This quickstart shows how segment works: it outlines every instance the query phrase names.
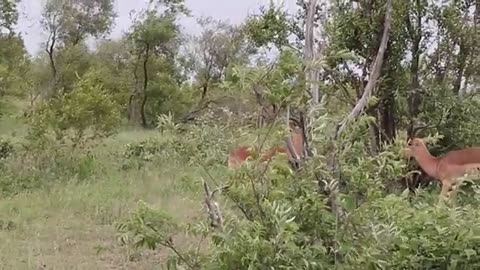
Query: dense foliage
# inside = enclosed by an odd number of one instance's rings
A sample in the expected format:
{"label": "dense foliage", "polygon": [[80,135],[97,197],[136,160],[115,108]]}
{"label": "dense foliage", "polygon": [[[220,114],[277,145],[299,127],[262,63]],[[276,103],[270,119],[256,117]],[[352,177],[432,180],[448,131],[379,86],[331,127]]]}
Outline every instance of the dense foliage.
{"label": "dense foliage", "polygon": [[[0,194],[5,197],[51,188],[68,182],[101,181],[106,169],[113,167],[127,173],[169,166],[199,169],[198,179],[178,177],[178,188],[201,194],[204,182],[217,191],[215,199],[222,211],[224,226],[215,229],[202,211],[188,222],[180,222],[140,199],[138,209],[127,218],[110,222],[118,231],[119,243],[137,249],[168,249],[173,252],[167,263],[169,269],[475,269],[480,266],[480,188],[474,183],[466,186],[453,203],[438,203],[438,184],[416,189],[407,184],[415,167],[399,154],[417,124],[423,123],[428,126],[420,135],[425,137],[431,152],[437,155],[453,149],[480,144],[478,133],[480,60],[478,56],[480,1],[452,1],[441,4],[420,0],[392,1],[392,28],[380,72],[380,77],[364,111],[339,137],[335,136],[338,125],[359,101],[369,80],[385,26],[387,1],[319,1],[313,21],[321,37],[314,39],[314,63],[306,63],[304,26],[307,22],[308,4],[298,2],[298,13],[292,14],[271,2],[241,24],[233,25],[211,18],[198,19],[203,32],[193,37],[184,35],[177,19],[190,13],[183,0],[152,1],[150,8],[139,13],[125,36],[112,40],[101,39],[110,31],[116,17],[111,0],[79,1],[48,1],[44,4],[42,26],[47,35],[44,54],[28,55],[21,36],[13,31],[18,17],[16,1],[0,0],[0,118],[8,116],[9,103],[20,103],[24,113],[16,119],[25,123],[24,130],[0,137]],[[313,155],[298,173],[289,167],[285,155],[278,155],[265,167],[257,163],[258,155],[234,171],[226,169],[226,152],[241,144],[269,146],[282,143],[286,135],[285,114],[306,110],[308,118],[308,137]],[[115,139],[124,129],[154,130],[155,136],[125,144],[109,153],[117,163],[111,164],[99,158],[91,151],[107,139]],[[311,102],[306,66],[318,70],[317,82],[322,102]],[[190,237],[189,245],[179,247],[174,240],[179,233]],[[96,48],[87,47],[87,38],[98,38]]]}

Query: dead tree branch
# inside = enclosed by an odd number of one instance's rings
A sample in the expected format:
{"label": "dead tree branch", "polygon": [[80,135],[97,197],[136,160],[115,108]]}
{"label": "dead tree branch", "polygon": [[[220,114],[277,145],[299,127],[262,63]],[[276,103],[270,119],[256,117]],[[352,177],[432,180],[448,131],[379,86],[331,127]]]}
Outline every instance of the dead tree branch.
{"label": "dead tree branch", "polygon": [[[377,81],[380,75],[384,57],[389,37],[389,33],[391,28],[392,12],[392,0],[387,0],[386,7],[384,27],[382,39],[374,62],[371,67],[371,76],[360,99],[347,117],[338,124],[333,140],[336,141],[344,130],[349,122],[355,119],[364,111],[368,104],[368,101],[372,94],[376,86]],[[344,218],[344,211],[338,201],[340,178],[341,178],[337,156],[337,146],[334,146],[334,151],[331,152],[331,155],[327,163],[332,173],[337,174],[336,179],[332,179],[329,181],[317,178],[320,190],[324,189],[324,191],[328,194],[330,206],[332,210],[336,215],[337,220]]]}
{"label": "dead tree branch", "polygon": [[208,213],[211,221],[211,225],[215,228],[220,229],[218,230],[223,231],[224,226],[224,222],[223,217],[221,213],[219,205],[214,199],[215,192],[219,190],[218,189],[212,192],[210,192],[208,185],[204,180],[202,180],[204,188],[205,193],[205,197],[204,202],[207,208]]}
{"label": "dead tree branch", "polygon": [[204,104],[189,112],[186,115],[181,118],[180,122],[182,123],[186,123],[195,119],[196,118],[195,115],[206,109],[209,109],[211,104],[218,104],[218,101],[219,99],[215,100],[209,100],[205,102],[202,103]]}
{"label": "dead tree branch", "polygon": [[378,78],[380,77],[382,66],[391,28],[392,14],[392,0],[388,0],[386,4],[386,12],[385,17],[383,34],[381,42],[375,60],[372,64],[370,78],[360,99],[347,117],[338,124],[336,132],[334,138],[337,139],[345,129],[348,123],[355,119],[364,111],[367,106],[369,98],[371,97],[376,86]]}

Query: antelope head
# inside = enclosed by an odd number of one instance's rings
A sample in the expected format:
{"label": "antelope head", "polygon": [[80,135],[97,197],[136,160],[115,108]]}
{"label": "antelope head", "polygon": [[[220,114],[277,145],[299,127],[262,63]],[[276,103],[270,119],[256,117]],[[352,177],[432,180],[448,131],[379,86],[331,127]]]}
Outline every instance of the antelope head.
{"label": "antelope head", "polygon": [[301,124],[298,120],[292,117],[289,120],[289,127],[290,131],[291,131],[296,134],[301,134],[303,131]]}
{"label": "antelope head", "polygon": [[407,147],[403,149],[403,154],[408,158],[409,158],[413,157],[424,152],[426,148],[424,141],[420,138],[410,138],[407,143]]}
{"label": "antelope head", "polygon": [[407,147],[404,148],[402,152],[406,158],[410,158],[420,153],[420,151],[424,151],[426,148],[425,144],[423,140],[417,137],[418,132],[429,127],[426,124],[422,123],[421,125],[413,127],[412,125],[411,129],[408,131],[409,135],[407,141]]}

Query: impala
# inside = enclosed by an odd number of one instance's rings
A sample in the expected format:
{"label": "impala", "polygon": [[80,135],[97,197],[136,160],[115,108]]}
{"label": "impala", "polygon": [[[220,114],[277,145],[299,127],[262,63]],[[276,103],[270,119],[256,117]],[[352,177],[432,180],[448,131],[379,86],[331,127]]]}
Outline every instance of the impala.
{"label": "impala", "polygon": [[[304,158],[305,156],[304,136],[302,127],[300,125],[296,120],[290,118],[290,134],[287,139],[284,145],[271,147],[261,154],[260,158],[260,162],[270,161],[275,154],[280,153],[286,153],[288,157],[290,163],[294,168],[298,168],[299,166],[298,162]],[[239,168],[242,163],[248,158],[253,156],[253,152],[251,147],[247,146],[240,146],[236,148],[229,151],[228,158],[228,168],[234,169]]]}
{"label": "impala", "polygon": [[451,151],[442,156],[436,157],[431,155],[423,140],[419,138],[413,138],[408,141],[408,145],[404,150],[404,154],[408,157],[413,157],[426,174],[440,181],[442,185],[440,196],[448,198],[453,191],[457,188],[458,180],[460,177],[471,174],[480,170],[480,147],[471,147],[463,149]]}

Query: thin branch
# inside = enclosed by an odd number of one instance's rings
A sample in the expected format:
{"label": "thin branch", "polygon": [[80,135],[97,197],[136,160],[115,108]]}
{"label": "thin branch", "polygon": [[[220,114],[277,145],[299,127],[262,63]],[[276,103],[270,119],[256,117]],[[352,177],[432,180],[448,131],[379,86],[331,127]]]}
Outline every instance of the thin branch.
{"label": "thin branch", "polygon": [[[238,208],[244,215],[247,220],[252,221],[253,221],[252,217],[248,214],[247,210],[241,205],[239,200],[232,196],[228,193],[226,193],[227,197],[232,201],[233,201]],[[210,179],[216,186],[219,186],[218,182],[215,179],[210,173],[204,164],[200,161],[199,162],[200,166],[203,168],[207,175]],[[224,188],[222,189],[227,189],[228,187]],[[214,192],[211,193],[215,193],[215,190]]]}
{"label": "thin branch", "polygon": [[443,111],[441,116],[437,123],[433,125],[429,125],[423,124],[419,126],[412,126],[411,129],[411,136],[412,138],[416,136],[419,131],[424,129],[431,128],[438,128],[443,121],[449,118],[451,111],[454,108],[452,107],[451,107],[444,111]]}
{"label": "thin branch", "polygon": [[161,245],[168,248],[174,252],[180,260],[184,262],[190,269],[198,269],[190,262],[176,249],[171,240],[169,240],[165,242],[160,242],[160,246]]}

